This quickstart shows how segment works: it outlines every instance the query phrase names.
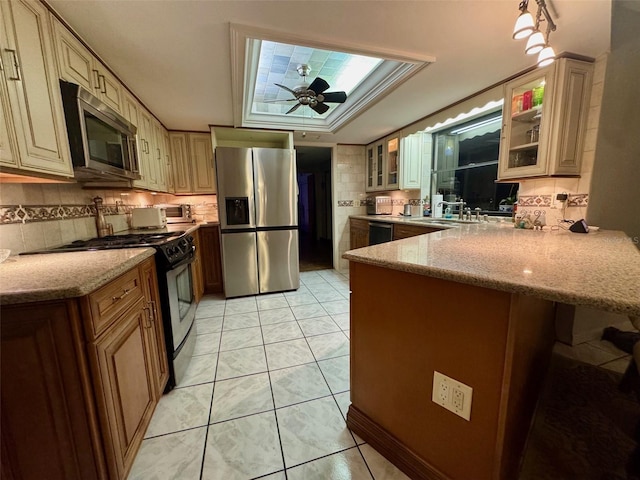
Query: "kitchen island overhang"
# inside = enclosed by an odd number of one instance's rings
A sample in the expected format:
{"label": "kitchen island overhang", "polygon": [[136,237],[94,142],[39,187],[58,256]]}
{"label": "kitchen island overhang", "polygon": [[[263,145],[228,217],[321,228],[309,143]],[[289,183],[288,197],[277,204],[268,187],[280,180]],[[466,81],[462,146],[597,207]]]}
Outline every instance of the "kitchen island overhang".
{"label": "kitchen island overhang", "polygon": [[[633,241],[618,231],[581,235],[564,232],[534,232],[493,225],[472,225],[347,252],[344,257],[350,260],[351,304],[351,406],[347,418],[348,426],[413,478],[460,479],[515,479],[539,391],[543,381],[554,340],[554,302],[578,304],[631,315],[640,315],[640,255]],[[470,421],[460,418],[431,401],[434,370],[474,388]],[[368,294],[378,290],[381,284],[385,285],[385,297]]]}

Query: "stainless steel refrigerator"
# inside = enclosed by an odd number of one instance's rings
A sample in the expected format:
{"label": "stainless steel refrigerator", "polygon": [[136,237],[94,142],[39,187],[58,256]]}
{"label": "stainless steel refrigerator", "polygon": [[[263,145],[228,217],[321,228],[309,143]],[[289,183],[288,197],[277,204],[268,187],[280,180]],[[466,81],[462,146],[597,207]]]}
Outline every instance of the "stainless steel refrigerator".
{"label": "stainless steel refrigerator", "polygon": [[285,149],[216,147],[215,156],[217,179],[217,193],[222,240],[222,256],[225,297],[234,297],[299,289],[298,229],[296,164],[293,152]]}

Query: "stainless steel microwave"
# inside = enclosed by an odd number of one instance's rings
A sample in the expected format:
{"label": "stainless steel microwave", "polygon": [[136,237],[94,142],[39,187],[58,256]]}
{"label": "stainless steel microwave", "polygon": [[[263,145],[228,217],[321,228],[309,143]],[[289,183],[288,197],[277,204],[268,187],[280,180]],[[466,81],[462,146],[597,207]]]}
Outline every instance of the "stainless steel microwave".
{"label": "stainless steel microwave", "polygon": [[166,211],[166,215],[167,223],[195,223],[192,212],[192,206],[188,204],[159,204],[154,206],[164,209]]}
{"label": "stainless steel microwave", "polygon": [[81,181],[110,180],[135,180],[140,178],[136,147],[136,127],[89,92],[78,85],[60,80],[60,83],[71,156],[74,168],[75,178]]}

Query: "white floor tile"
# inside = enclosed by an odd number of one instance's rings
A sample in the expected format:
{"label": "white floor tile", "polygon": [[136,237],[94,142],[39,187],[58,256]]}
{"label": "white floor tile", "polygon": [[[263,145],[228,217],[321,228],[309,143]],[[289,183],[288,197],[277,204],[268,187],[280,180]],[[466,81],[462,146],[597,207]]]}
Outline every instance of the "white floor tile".
{"label": "white floor tile", "polygon": [[318,302],[323,303],[335,301],[345,301],[344,296],[337,291],[334,290],[332,291],[313,293]]}
{"label": "white floor tile", "polygon": [[292,308],[296,306],[313,304],[317,303],[317,299],[310,293],[301,293],[286,297],[287,301]]}
{"label": "white floor tile", "polygon": [[344,356],[320,361],[319,360],[318,364],[333,394],[341,392],[348,391],[350,388],[350,356]]}
{"label": "white floor tile", "polygon": [[288,480],[373,480],[371,475],[360,453],[356,447],[351,449],[322,458],[287,470]]}
{"label": "white floor tile", "polygon": [[[346,422],[348,409],[351,403],[350,398],[350,392],[346,391],[338,394],[335,394],[334,397],[343,416]],[[357,445],[365,444],[364,440],[356,434],[352,432]]]}
{"label": "white floor tile", "polygon": [[199,480],[205,444],[205,438],[207,429],[203,427],[145,440],[142,443],[128,477],[129,480],[169,479],[192,480]]}
{"label": "white floor tile", "polygon": [[259,480],[286,480],[285,474],[284,471],[280,472],[266,476],[260,478]]}
{"label": "white floor tile", "polygon": [[255,298],[251,297],[253,298],[247,299],[243,298],[239,299],[235,299],[227,300],[224,315],[233,315],[252,312],[257,312],[257,304]]}
{"label": "white floor tile", "polygon": [[204,383],[209,383],[214,381],[218,354],[211,354],[196,356],[192,357],[183,379],[180,382],[176,387],[184,387]]}
{"label": "white floor tile", "polygon": [[287,468],[348,448],[356,445],[337,406],[332,398],[328,397],[283,408],[276,411],[284,455]]}
{"label": "white floor tile", "polygon": [[361,452],[373,475],[376,480],[410,480],[408,476],[407,476],[369,445],[365,444],[360,447]]}
{"label": "white floor tile", "polygon": [[307,287],[312,294],[315,295],[318,293],[325,293],[330,292],[334,293],[338,291],[332,286],[332,285],[327,282],[323,280],[322,283],[318,283],[311,285]]}
{"label": "white floor tile", "polygon": [[235,349],[257,346],[259,346],[263,344],[261,328],[257,326],[255,327],[246,328],[234,330],[223,331],[220,346],[220,351],[237,350]]}
{"label": "white floor tile", "polygon": [[280,308],[265,310],[259,312],[260,324],[264,326],[265,325],[277,324],[278,323],[294,321],[295,318],[291,309],[288,305],[284,308]]}
{"label": "white floor tile", "polygon": [[215,333],[203,334],[196,335],[196,343],[194,349],[193,355],[199,355],[210,354],[215,353],[219,351],[220,339],[221,334],[219,332]]}
{"label": "white floor tile", "polygon": [[252,375],[216,382],[213,394],[213,401],[211,405],[211,414],[210,419],[211,423],[223,421],[239,417],[263,412],[274,408],[268,373],[261,373]]}
{"label": "white floor tile", "polygon": [[311,336],[329,333],[338,332],[340,331],[339,326],[334,322],[330,316],[325,316],[321,317],[318,317],[307,319],[297,321],[305,336]]}
{"label": "white floor tile", "polygon": [[265,349],[270,372],[272,370],[294,366],[314,362],[314,358],[307,344],[306,340],[302,339],[288,341],[265,345]]}
{"label": "white floor tile", "polygon": [[258,310],[260,311],[288,307],[289,305],[284,295],[280,294],[275,294],[278,295],[274,297],[268,296],[270,298],[258,297],[257,300]]}
{"label": "white floor tile", "polygon": [[225,303],[216,303],[214,304],[205,305],[199,304],[196,310],[195,318],[197,319],[201,318],[216,317],[220,317],[224,315],[225,309]]}
{"label": "white floor tile", "polygon": [[223,316],[217,317],[211,317],[196,319],[195,323],[196,327],[196,331],[197,335],[222,332]]}
{"label": "white floor tile", "polygon": [[262,331],[265,345],[266,344],[302,338],[303,334],[297,321],[292,321],[290,322],[286,322],[269,325],[262,325]]}
{"label": "white floor tile", "polygon": [[145,435],[145,439],[151,437],[207,425],[208,421],[208,412],[210,407],[213,390],[213,383],[175,389],[161,397],[157,406]]}
{"label": "white floor tile", "polygon": [[259,317],[257,312],[248,312],[250,313],[245,313],[229,315],[225,315],[223,325],[223,331],[240,329],[245,328],[252,327],[256,327],[260,325]]}
{"label": "white floor tile", "polygon": [[350,327],[350,314],[348,313],[340,313],[342,314],[336,314],[332,315],[333,319],[340,328],[340,329],[344,330],[348,330]]}
{"label": "white floor tile", "polygon": [[617,359],[624,355],[624,351],[620,354],[614,354],[612,353],[585,343],[573,346],[574,347],[558,342],[556,342],[553,349],[554,353],[558,354],[586,363],[594,365],[600,365]]}
{"label": "white floor tile", "polygon": [[296,296],[302,294],[308,294],[310,293],[308,289],[305,285],[301,285],[298,289],[294,291],[284,292],[285,299],[286,298],[288,298],[292,296]]}
{"label": "white floor tile", "polygon": [[323,308],[331,315],[343,313],[349,313],[349,301],[343,299],[341,300],[331,301],[322,303]]}
{"label": "white floor tile", "polygon": [[294,315],[297,320],[301,320],[310,318],[326,316],[327,315],[326,311],[318,302],[306,305],[292,306],[291,309]]}
{"label": "white floor tile", "polygon": [[267,412],[259,414],[211,425],[208,433],[203,472],[203,478],[210,480],[222,480],[249,479],[279,471],[283,469],[283,462],[278,440],[278,433],[274,413]]}
{"label": "white floor tile", "polygon": [[268,371],[265,359],[264,346],[258,346],[235,350],[220,352],[216,380],[221,380]]}
{"label": "white floor tile", "polygon": [[320,370],[316,364],[308,364],[299,366],[276,370],[270,373],[272,389],[276,408],[323,397],[331,394],[326,382]]}
{"label": "white floor tile", "polygon": [[317,361],[347,355],[350,353],[349,346],[349,340],[342,331],[338,332],[308,337],[306,338],[312,351]]}

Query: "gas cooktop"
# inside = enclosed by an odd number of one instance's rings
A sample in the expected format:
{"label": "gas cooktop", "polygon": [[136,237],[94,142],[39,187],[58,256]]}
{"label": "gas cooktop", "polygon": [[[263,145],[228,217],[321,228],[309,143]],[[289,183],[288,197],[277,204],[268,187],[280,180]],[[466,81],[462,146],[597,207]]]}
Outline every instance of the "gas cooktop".
{"label": "gas cooktop", "polygon": [[184,235],[184,231],[176,232],[142,233],[115,235],[108,236],[86,240],[78,240],[62,246],[44,250],[26,252],[26,254],[45,253],[52,253],[78,251],[114,249],[145,247],[157,247],[171,242],[179,238]]}

